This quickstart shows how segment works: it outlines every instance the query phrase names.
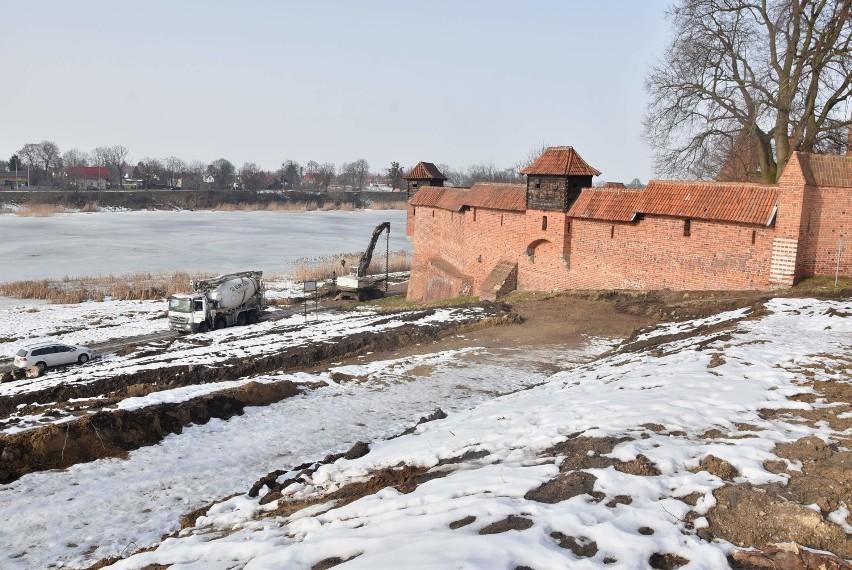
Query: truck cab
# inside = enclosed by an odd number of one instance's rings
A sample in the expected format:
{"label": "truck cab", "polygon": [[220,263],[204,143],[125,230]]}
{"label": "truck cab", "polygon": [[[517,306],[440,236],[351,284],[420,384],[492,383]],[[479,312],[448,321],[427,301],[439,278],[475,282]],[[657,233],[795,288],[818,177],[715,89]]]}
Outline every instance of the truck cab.
{"label": "truck cab", "polygon": [[206,332],[208,329],[207,319],[208,301],[205,295],[201,294],[180,293],[174,295],[169,298],[168,320],[171,329],[187,332]]}

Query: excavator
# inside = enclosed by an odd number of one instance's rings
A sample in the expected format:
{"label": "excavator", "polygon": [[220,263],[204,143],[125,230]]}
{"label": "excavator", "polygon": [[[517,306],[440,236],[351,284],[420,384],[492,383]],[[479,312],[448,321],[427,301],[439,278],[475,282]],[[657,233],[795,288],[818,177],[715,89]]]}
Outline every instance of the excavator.
{"label": "excavator", "polygon": [[379,282],[384,281],[384,290],[387,291],[387,273],[384,280],[379,280],[366,274],[372,260],[373,252],[377,242],[382,233],[387,231],[387,237],[389,241],[390,229],[390,222],[381,222],[374,230],[367,249],[361,257],[358,266],[350,268],[349,274],[337,277],[337,286],[340,298],[349,299],[356,299],[360,301],[382,297],[384,292],[379,287]]}

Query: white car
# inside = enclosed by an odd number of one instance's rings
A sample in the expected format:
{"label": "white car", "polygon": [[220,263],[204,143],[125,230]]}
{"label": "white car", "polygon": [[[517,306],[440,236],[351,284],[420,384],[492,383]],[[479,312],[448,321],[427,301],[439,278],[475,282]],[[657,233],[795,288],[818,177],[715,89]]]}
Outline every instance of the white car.
{"label": "white car", "polygon": [[92,354],[89,348],[81,346],[76,346],[53,342],[44,342],[35,344],[24,346],[15,354],[13,365],[19,368],[26,368],[30,366],[36,366],[43,372],[47,367],[75,363],[83,364],[91,359]]}

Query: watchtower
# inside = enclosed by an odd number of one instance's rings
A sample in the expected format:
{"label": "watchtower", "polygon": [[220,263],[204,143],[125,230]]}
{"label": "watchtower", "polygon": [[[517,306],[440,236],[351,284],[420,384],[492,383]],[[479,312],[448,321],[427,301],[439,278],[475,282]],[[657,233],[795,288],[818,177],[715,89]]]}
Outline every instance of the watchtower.
{"label": "watchtower", "polygon": [[433,186],[442,187],[444,183],[447,179],[433,163],[425,162],[421,161],[403,177],[407,182],[407,198],[410,199],[416,193],[419,188],[426,186]]}
{"label": "watchtower", "polygon": [[598,176],[602,173],[587,164],[571,146],[549,147],[536,161],[522,171],[521,174],[527,175],[526,206],[527,210],[538,210],[567,212],[579,196],[582,189],[592,187],[592,176]]}

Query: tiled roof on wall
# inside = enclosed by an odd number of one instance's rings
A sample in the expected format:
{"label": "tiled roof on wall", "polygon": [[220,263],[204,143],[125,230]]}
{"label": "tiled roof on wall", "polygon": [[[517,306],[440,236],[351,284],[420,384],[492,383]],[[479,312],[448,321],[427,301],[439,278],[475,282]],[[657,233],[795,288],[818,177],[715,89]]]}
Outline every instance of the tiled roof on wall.
{"label": "tiled roof on wall", "polygon": [[433,163],[421,161],[404,176],[403,178],[407,180],[420,180],[431,179],[448,180]]}
{"label": "tiled roof on wall", "polygon": [[522,171],[521,174],[532,175],[580,176],[598,176],[602,173],[587,164],[573,148],[568,146],[550,147],[533,163]]}
{"label": "tiled roof on wall", "polygon": [[637,214],[644,214],[754,224],[768,225],[772,220],[777,201],[777,190],[775,186],[749,183],[723,183],[699,181],[663,181],[651,180],[646,188],[640,190],[597,188],[584,189],[569,211],[567,215],[578,218],[628,222],[633,220]]}
{"label": "tiled roof on wall", "polygon": [[638,207],[639,213],[688,218],[768,225],[771,221],[777,202],[777,190],[775,186],[750,183],[729,183],[698,181],[667,181],[651,180],[642,193],[642,200]]}
{"label": "tiled roof on wall", "polygon": [[807,185],[846,188],[852,188],[852,156],[824,155],[804,153],[797,153]]}
{"label": "tiled roof on wall", "polygon": [[465,193],[462,199],[464,205],[472,207],[486,208],[490,209],[522,212],[526,210],[526,184],[492,183],[477,183]]}
{"label": "tiled roof on wall", "polygon": [[637,214],[642,195],[642,190],[595,188],[588,188],[583,190],[578,198],[571,207],[568,213],[569,217],[615,221],[632,221]]}
{"label": "tiled roof on wall", "polygon": [[429,187],[428,186],[420,189],[409,202],[413,206],[433,207],[453,211],[460,211],[464,205],[463,198],[465,193],[465,189],[442,187]]}

